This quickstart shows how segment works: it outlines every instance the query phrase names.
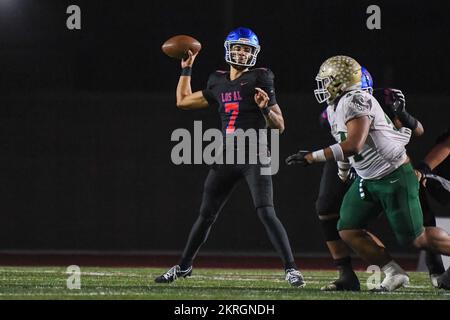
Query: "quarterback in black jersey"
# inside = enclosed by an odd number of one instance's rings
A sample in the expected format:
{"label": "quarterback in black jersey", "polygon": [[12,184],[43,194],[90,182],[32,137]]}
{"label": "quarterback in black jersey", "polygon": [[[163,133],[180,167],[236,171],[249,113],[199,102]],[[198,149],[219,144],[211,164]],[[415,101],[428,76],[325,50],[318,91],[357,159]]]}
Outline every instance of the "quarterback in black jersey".
{"label": "quarterback in black jersey", "polygon": [[[239,77],[232,79],[231,72],[219,71],[214,72],[209,78],[206,89],[201,92],[210,106],[217,107],[219,112],[222,124],[222,131],[224,135],[234,133],[237,128],[245,130],[250,129],[262,129],[266,128],[266,120],[262,111],[267,112],[267,117],[273,112],[272,126],[283,132],[284,126],[280,109],[276,101],[274,86],[274,74],[268,69],[257,68],[243,72]],[[257,105],[255,101],[255,88],[260,99],[265,99]],[[267,111],[263,108],[269,108]],[[271,117],[267,120],[271,121]]]}
{"label": "quarterback in black jersey", "polygon": [[[274,74],[268,69],[248,69],[255,65],[257,56],[260,50],[259,41],[255,33],[247,28],[237,28],[230,33],[225,41],[225,59],[230,67],[229,71],[216,71],[210,76],[205,89],[193,93],[190,84],[192,66],[197,55],[189,51],[188,59],[181,61],[182,71],[177,88],[177,108],[191,110],[205,108],[209,106],[217,108],[222,121],[222,133],[224,137],[231,136],[239,129],[245,130],[250,129],[258,130],[268,127],[282,132],[284,128],[284,120],[279,106],[276,101],[274,86]],[[216,164],[211,167],[205,182],[200,213],[192,228],[179,263],[154,280],[159,283],[169,283],[179,278],[191,275],[193,261],[202,244],[206,241],[212,225],[238,182],[244,179],[249,187],[257,214],[264,226],[272,243],[282,260],[285,271],[285,278],[292,286],[303,287],[305,282],[295,263],[286,231],[276,215],[273,205],[273,193],[271,176],[262,174],[261,170],[262,164],[230,164]],[[258,141],[258,146],[265,145],[264,141]],[[231,145],[225,144],[227,149]]]}

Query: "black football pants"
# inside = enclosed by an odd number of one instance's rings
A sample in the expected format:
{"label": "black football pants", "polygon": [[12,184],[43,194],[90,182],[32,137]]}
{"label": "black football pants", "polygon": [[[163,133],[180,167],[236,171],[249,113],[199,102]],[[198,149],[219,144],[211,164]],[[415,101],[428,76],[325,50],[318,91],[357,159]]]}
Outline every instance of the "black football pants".
{"label": "black football pants", "polygon": [[211,168],[205,181],[202,201],[199,215],[191,230],[180,264],[184,268],[191,265],[202,244],[206,241],[211,228],[221,210],[229,198],[236,185],[244,178],[250,190],[257,213],[265,228],[272,243],[282,260],[285,268],[295,268],[295,264],[287,234],[285,229],[276,215],[273,205],[273,198],[272,179],[270,175],[261,175],[261,165],[255,164],[245,164],[241,165],[216,165]]}

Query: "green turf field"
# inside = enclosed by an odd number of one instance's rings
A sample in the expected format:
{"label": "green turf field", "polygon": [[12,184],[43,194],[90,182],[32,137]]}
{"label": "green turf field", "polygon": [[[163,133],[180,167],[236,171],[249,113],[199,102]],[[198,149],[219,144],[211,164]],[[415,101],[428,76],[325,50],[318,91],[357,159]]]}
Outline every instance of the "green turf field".
{"label": "green turf field", "polygon": [[[293,288],[285,281],[281,270],[268,270],[206,269],[195,269],[192,277],[185,279],[181,279],[171,284],[155,284],[152,279],[166,270],[153,268],[81,268],[81,290],[69,290],[66,285],[68,276],[65,268],[57,267],[0,267],[0,299],[157,299],[161,300],[180,299],[231,299],[235,300],[248,299],[274,299],[278,300],[299,299],[443,299],[450,300],[450,292],[432,288],[426,273],[410,273],[411,281],[410,287],[391,293],[377,294],[368,292],[365,285],[362,292],[356,293],[339,293],[321,292],[319,288],[330,281],[337,273],[330,271],[303,271],[308,285],[304,288]],[[369,274],[360,272],[361,283],[365,284]]]}

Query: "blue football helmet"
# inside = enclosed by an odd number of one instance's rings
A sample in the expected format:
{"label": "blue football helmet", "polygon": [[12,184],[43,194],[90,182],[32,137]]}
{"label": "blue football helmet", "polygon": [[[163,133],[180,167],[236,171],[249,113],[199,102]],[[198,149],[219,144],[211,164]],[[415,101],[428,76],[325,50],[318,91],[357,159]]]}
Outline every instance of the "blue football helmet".
{"label": "blue football helmet", "polygon": [[373,92],[373,78],[365,67],[361,67],[361,74],[362,72],[361,79],[361,88],[368,91],[371,95]]}
{"label": "blue football helmet", "polygon": [[[246,67],[251,67],[256,64],[257,56],[260,50],[259,40],[256,34],[251,30],[249,28],[239,27],[230,32],[226,38],[224,43],[225,51],[225,60],[228,64]],[[252,53],[251,51],[250,56],[245,63],[240,62],[236,59],[234,59],[232,49],[233,45],[237,44],[248,46],[252,47]]]}

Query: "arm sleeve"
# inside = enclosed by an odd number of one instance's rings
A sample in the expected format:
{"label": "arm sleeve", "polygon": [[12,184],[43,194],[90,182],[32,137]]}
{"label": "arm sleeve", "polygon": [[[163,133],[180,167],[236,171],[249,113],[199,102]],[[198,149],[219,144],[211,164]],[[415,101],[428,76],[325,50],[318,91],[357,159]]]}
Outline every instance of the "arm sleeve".
{"label": "arm sleeve", "polygon": [[271,106],[277,104],[275,91],[274,84],[274,76],[273,72],[269,69],[261,69],[261,70],[258,77],[257,85],[267,93],[269,97],[269,101],[268,106]]}

